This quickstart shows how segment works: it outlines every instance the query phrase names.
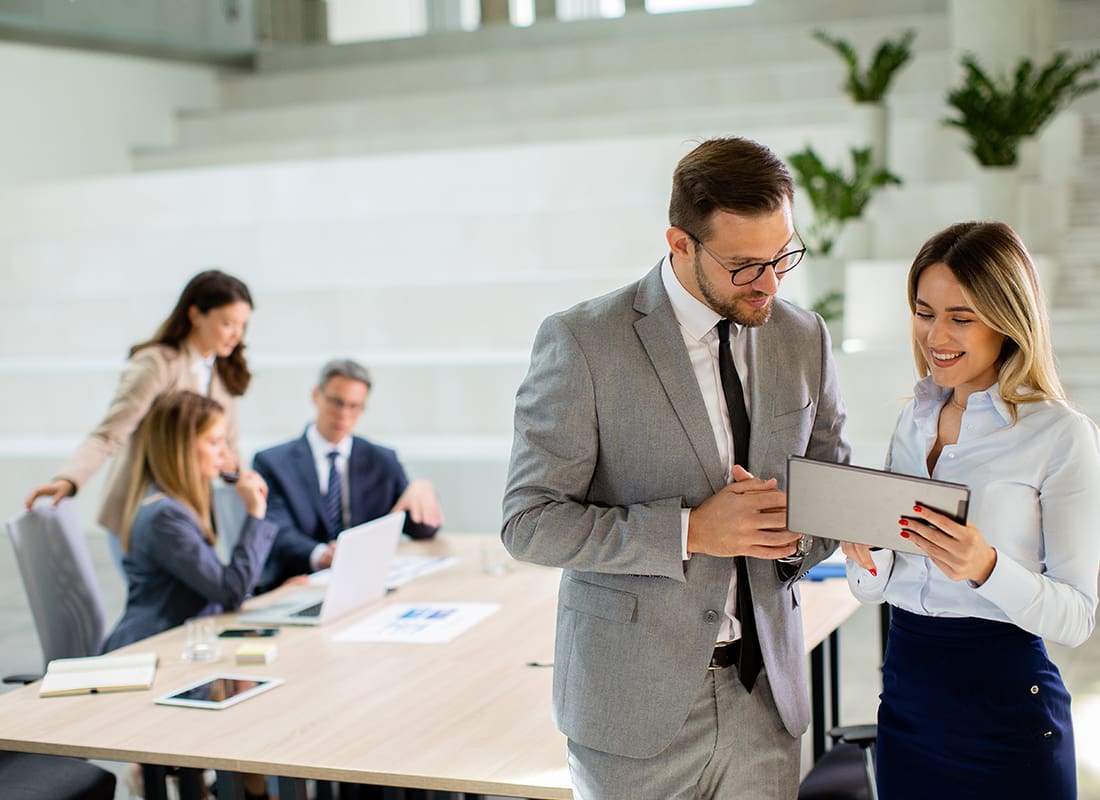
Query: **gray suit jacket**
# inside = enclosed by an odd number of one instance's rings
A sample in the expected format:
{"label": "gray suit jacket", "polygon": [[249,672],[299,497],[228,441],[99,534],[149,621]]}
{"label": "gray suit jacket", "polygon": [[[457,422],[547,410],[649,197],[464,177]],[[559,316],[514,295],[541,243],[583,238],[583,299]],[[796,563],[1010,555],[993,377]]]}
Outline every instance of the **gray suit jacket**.
{"label": "gray suit jacket", "polygon": [[[572,740],[587,747],[629,757],[650,757],[662,751],[681,727],[704,676],[715,643],[734,560],[700,555],[682,561],[680,511],[696,506],[723,487],[725,476],[703,399],[657,266],[637,283],[547,318],[536,336],[529,373],[517,393],[513,452],[503,504],[503,541],[517,559],[564,568],[559,595],[554,684],[554,711],[559,728]],[[850,451],[843,434],[844,416],[826,329],[820,317],[778,299],[767,324],[745,330],[755,372],[747,377],[752,407],[749,471],[785,483],[787,455],[795,454],[846,462]],[[798,587],[794,581],[779,581],[773,561],[747,560],[764,662],[782,722],[793,737],[803,733],[810,720]],[[798,576],[835,547],[833,542],[818,542]]]}

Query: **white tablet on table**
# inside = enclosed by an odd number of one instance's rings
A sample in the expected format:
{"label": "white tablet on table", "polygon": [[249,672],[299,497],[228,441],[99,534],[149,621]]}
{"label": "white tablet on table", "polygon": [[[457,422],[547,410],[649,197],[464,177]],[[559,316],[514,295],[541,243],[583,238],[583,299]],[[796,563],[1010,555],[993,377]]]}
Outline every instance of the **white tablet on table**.
{"label": "white tablet on table", "polygon": [[215,674],[211,675],[154,700],[158,704],[218,710],[224,709],[276,687],[284,683],[284,679],[250,675]]}
{"label": "white tablet on table", "polygon": [[913,506],[917,505],[942,513],[961,523],[966,523],[970,491],[966,485],[860,467],[820,461],[799,456],[788,458],[787,479],[787,528],[793,532],[923,555],[922,551],[909,540],[900,536],[899,517],[913,517]]}

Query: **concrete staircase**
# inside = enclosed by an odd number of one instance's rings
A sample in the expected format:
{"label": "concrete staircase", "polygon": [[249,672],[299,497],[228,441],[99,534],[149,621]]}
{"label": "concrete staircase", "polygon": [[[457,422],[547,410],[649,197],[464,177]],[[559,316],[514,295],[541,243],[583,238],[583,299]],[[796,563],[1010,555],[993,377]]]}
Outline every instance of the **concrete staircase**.
{"label": "concrete staircase", "polygon": [[1053,334],[1061,375],[1070,398],[1094,419],[1100,420],[1100,113],[1094,112],[1084,117],[1083,153],[1078,174],[1073,181],[1069,231],[1066,237],[1058,281],[1054,291],[1052,320]]}

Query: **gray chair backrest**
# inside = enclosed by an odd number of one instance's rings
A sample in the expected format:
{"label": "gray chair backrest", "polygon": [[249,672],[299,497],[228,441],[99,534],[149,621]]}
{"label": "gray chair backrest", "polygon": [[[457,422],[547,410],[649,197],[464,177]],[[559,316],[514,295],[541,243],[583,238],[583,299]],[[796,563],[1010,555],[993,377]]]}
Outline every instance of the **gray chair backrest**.
{"label": "gray chair backrest", "polygon": [[98,654],[105,636],[106,619],[101,596],[84,533],[76,517],[71,500],[64,500],[55,508],[45,502],[7,522],[7,526],[46,663],[57,658],[79,657]]}
{"label": "gray chair backrest", "polygon": [[233,550],[239,539],[247,514],[245,507],[234,485],[215,485],[213,489],[213,496],[212,500],[214,523],[218,536],[219,548],[225,561],[228,562]]}

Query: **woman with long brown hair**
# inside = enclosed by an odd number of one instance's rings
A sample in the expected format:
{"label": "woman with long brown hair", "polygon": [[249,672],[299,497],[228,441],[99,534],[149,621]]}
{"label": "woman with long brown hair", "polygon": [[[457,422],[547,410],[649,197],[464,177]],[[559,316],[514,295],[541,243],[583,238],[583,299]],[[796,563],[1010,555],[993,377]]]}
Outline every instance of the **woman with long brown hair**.
{"label": "woman with long brown hair", "polygon": [[190,390],[213,398],[224,408],[230,457],[228,467],[235,470],[237,461],[237,430],[235,400],[247,390],[251,376],[245,359],[242,338],[253,307],[250,291],[242,281],[219,270],[208,270],[195,275],[184,288],[172,312],[151,339],[131,347],[129,359],[105,418],[74,452],[51,481],[32,489],[25,501],[28,510],[38,497],[49,496],[55,505],[65,497],[74,495],[108,458],[123,450],[108,476],[98,522],[115,536],[109,537],[116,555],[120,557],[116,536],[120,533],[127,477],[137,452],[132,436],[158,396],[177,390]]}

